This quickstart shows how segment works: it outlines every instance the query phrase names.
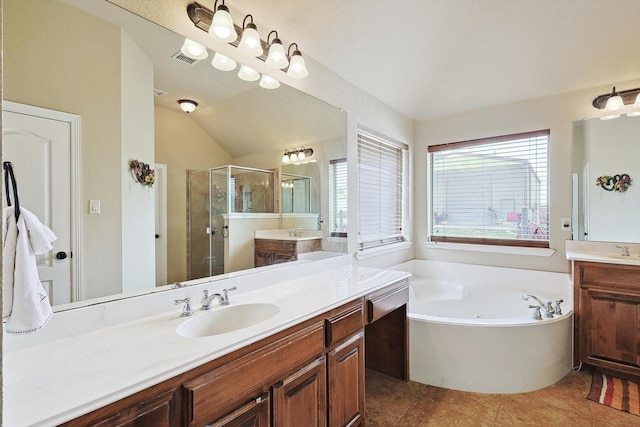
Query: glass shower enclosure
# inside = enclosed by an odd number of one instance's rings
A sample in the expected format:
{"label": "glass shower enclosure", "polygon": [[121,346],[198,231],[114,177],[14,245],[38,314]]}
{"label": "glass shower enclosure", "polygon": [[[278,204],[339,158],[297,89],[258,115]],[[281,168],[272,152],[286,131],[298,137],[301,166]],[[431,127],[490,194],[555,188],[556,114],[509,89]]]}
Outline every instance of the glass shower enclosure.
{"label": "glass shower enclosure", "polygon": [[274,184],[276,171],[228,165],[201,171],[193,171],[188,174],[188,216],[187,236],[188,244],[188,275],[190,280],[225,273],[225,239],[229,237],[229,231],[225,223],[225,216],[234,213],[275,213]]}

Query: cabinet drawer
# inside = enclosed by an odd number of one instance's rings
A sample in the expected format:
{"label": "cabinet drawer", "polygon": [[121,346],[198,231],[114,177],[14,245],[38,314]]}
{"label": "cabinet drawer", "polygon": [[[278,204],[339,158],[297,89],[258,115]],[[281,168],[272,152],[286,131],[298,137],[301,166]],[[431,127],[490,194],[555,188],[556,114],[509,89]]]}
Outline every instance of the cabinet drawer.
{"label": "cabinet drawer", "polygon": [[356,332],[364,326],[363,315],[363,305],[361,300],[355,304],[345,308],[344,310],[330,317],[325,320],[325,345],[328,347],[337,342]]}
{"label": "cabinet drawer", "polygon": [[393,311],[399,307],[408,303],[409,299],[409,284],[408,279],[405,279],[380,290],[372,293],[366,296],[367,310],[367,323],[373,322]]}
{"label": "cabinet drawer", "polygon": [[609,289],[623,289],[634,292],[640,292],[640,267],[637,266],[594,263],[575,262],[575,274],[581,287],[597,287]]}
{"label": "cabinet drawer", "polygon": [[263,393],[274,383],[282,378],[290,370],[323,353],[323,324],[319,322],[314,324],[231,362],[222,367],[184,383],[185,419],[187,426],[203,425],[228,413],[230,409],[248,401]]}

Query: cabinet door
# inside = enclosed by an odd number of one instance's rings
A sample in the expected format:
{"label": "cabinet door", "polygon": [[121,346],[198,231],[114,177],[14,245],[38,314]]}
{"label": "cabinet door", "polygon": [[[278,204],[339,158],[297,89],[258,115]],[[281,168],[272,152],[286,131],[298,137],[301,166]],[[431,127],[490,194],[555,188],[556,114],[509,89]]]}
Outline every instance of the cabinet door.
{"label": "cabinet door", "polygon": [[[172,421],[173,411],[173,400],[174,390],[170,390],[150,399],[121,410],[116,414],[99,422],[90,424],[95,426],[114,427],[135,427],[152,426],[156,427],[169,426],[173,425]],[[82,421],[81,417],[78,421],[79,425],[87,425],[88,421]]]}
{"label": "cabinet door", "polygon": [[323,356],[274,386],[273,391],[274,404],[273,409],[274,414],[273,423],[275,427],[326,427],[326,360]]}
{"label": "cabinet door", "polygon": [[364,420],[364,333],[360,332],[350,338],[345,342],[328,352],[328,414],[330,427],[353,426],[360,425]]}
{"label": "cabinet door", "polygon": [[219,420],[206,426],[209,427],[269,427],[270,411],[270,404],[269,393],[266,393]]}
{"label": "cabinet door", "polygon": [[640,310],[640,297],[631,295],[606,292],[588,291],[589,300],[588,323],[586,330],[588,334],[587,341],[588,345],[586,357],[601,359],[605,361],[615,361],[634,366],[640,366],[639,354],[640,336],[639,314]]}

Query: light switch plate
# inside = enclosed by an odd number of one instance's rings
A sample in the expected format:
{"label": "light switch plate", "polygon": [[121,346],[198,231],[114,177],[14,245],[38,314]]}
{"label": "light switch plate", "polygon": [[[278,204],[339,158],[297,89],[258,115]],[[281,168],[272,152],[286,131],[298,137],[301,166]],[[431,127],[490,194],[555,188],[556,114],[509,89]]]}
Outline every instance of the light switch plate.
{"label": "light switch plate", "polygon": [[101,205],[100,200],[90,200],[89,213],[92,214],[100,214],[101,209]]}

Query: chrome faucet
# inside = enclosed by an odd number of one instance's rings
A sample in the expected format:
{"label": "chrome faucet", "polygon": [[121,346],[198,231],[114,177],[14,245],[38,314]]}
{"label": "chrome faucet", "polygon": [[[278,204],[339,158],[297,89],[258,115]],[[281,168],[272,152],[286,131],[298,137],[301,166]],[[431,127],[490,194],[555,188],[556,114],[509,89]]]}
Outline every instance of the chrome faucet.
{"label": "chrome faucet", "polygon": [[210,310],[212,305],[213,300],[217,298],[220,305],[229,305],[230,303],[228,293],[230,291],[238,290],[236,286],[232,287],[223,289],[222,294],[218,293],[213,293],[215,294],[209,295],[209,290],[203,290],[203,297],[201,301],[201,310]]}
{"label": "chrome faucet", "polygon": [[[553,318],[554,316],[555,310],[552,305],[552,301],[543,302],[542,300],[535,296],[530,294],[527,294],[522,297],[523,300],[528,301],[530,297],[531,298],[532,298],[538,302],[545,313],[545,317],[549,318]],[[533,308],[535,307],[530,307]]]}
{"label": "chrome faucet", "polygon": [[175,299],[173,304],[177,305],[183,303],[185,304],[182,312],[179,317],[188,317],[193,315],[193,311],[190,303],[191,299],[187,297],[183,299]]}
{"label": "chrome faucet", "polygon": [[627,246],[622,246],[616,245],[617,248],[622,249],[623,249],[623,254],[622,252],[621,256],[630,256],[629,249],[629,247]]}

